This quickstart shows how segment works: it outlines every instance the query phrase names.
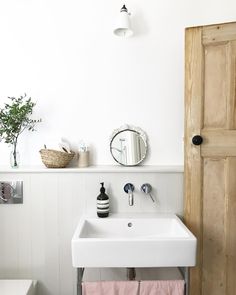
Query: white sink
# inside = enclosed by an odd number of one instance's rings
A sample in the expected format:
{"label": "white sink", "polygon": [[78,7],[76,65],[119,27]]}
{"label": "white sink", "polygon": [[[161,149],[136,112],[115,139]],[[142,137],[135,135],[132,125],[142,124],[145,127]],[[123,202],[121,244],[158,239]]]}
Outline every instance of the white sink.
{"label": "white sink", "polygon": [[74,267],[157,267],[194,266],[196,259],[196,252],[197,240],[177,216],[173,214],[132,214],[129,213],[125,214],[114,214],[106,218],[91,217],[87,216],[82,217],[75,231],[72,241],[72,263]]}

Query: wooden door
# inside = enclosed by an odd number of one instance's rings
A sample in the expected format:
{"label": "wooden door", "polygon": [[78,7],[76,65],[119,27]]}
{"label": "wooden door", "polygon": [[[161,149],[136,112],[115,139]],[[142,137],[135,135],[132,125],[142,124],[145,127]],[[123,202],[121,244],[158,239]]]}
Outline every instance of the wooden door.
{"label": "wooden door", "polygon": [[[198,250],[197,267],[192,269],[190,273],[190,295],[236,295],[236,23],[223,24],[186,29],[185,88],[185,221],[187,225],[198,238]],[[192,139],[194,135],[201,135],[204,142],[200,145],[193,145]]]}

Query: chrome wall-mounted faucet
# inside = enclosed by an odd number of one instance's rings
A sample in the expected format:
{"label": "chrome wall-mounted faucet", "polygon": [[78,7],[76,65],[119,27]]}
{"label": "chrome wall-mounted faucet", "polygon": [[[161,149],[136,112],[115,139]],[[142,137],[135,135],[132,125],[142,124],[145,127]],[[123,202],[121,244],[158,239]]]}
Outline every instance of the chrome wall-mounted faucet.
{"label": "chrome wall-mounted faucet", "polygon": [[141,186],[141,191],[146,194],[148,194],[153,202],[155,202],[155,201],[152,195],[151,196],[152,186],[150,184],[146,183]]}
{"label": "chrome wall-mounted faucet", "polygon": [[125,183],[124,190],[128,195],[129,199],[129,206],[133,206],[134,204],[134,196],[133,198],[134,185],[130,183],[127,183],[126,185]]}

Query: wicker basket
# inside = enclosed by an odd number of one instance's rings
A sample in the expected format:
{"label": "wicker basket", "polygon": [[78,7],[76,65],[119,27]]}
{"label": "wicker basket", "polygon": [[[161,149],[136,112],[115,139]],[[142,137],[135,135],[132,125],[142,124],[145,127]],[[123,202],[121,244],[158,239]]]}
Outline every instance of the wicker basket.
{"label": "wicker basket", "polygon": [[39,151],[42,159],[42,161],[47,168],[65,168],[69,163],[71,161],[75,154],[74,152],[68,153],[64,152],[50,149],[42,149]]}

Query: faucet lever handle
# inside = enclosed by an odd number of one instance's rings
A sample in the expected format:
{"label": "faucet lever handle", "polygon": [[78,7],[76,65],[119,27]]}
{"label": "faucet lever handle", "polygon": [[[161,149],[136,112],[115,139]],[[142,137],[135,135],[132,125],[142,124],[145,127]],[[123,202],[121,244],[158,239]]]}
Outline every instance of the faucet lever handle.
{"label": "faucet lever handle", "polygon": [[152,186],[148,183],[146,183],[141,186],[141,191],[145,193],[146,194],[148,194],[153,202],[155,202],[155,201],[152,195],[151,196]]}
{"label": "faucet lever handle", "polygon": [[152,195],[151,194],[150,192],[149,195],[152,201],[155,202],[155,201]]}

